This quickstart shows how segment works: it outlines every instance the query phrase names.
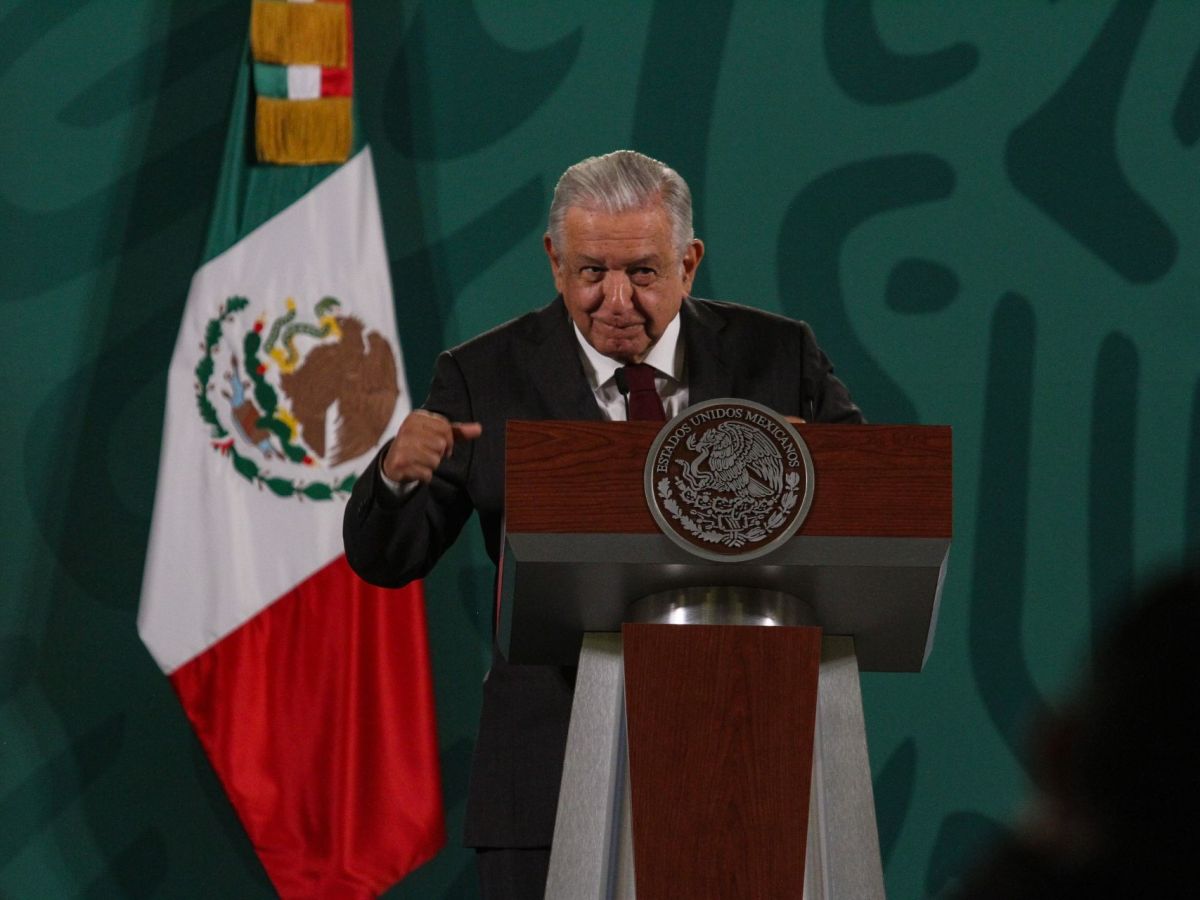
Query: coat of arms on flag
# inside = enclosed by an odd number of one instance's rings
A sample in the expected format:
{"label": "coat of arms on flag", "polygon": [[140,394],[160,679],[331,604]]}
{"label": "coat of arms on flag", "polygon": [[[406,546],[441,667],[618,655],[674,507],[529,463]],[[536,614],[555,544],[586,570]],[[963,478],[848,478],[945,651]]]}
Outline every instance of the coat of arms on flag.
{"label": "coat of arms on flag", "polygon": [[347,463],[359,468],[383,439],[400,395],[393,347],[385,335],[367,326],[359,316],[341,313],[342,302],[328,295],[315,302],[308,317],[301,314],[294,298],[287,298],[280,313],[255,312],[255,305],[248,297],[227,297],[205,326],[200,358],[195,367],[197,411],[211,430],[212,447],[230,459],[233,470],[248,481],[279,496],[318,500],[347,495],[356,480],[356,469],[345,472]]}

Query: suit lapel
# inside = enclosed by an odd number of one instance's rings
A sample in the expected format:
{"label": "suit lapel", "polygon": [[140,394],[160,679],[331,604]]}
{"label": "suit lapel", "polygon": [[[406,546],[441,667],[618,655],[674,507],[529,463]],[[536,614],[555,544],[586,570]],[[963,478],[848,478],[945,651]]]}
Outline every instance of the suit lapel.
{"label": "suit lapel", "polygon": [[603,416],[583,371],[576,339],[564,306],[561,297],[539,312],[536,342],[529,355],[530,377],[546,409],[548,418],[570,420],[603,420]]}
{"label": "suit lapel", "polygon": [[[600,420],[604,418],[583,372],[576,339],[562,301],[560,297],[538,313],[536,335],[528,357],[531,382],[535,384],[549,419]],[[690,404],[730,396],[733,391],[733,377],[724,360],[719,336],[725,325],[724,318],[711,307],[688,297],[681,307],[682,325]]]}
{"label": "suit lapel", "polygon": [[719,335],[725,324],[719,313],[705,303],[686,297],[681,308],[682,322],[682,336],[685,343],[685,363],[688,375],[688,392],[689,404],[730,396],[733,390],[733,377],[724,360]]}

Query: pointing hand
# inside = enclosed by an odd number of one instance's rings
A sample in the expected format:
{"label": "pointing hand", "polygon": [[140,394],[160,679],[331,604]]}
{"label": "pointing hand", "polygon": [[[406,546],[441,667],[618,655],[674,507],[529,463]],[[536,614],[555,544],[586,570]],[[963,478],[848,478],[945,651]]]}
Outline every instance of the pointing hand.
{"label": "pointing hand", "polygon": [[477,422],[451,422],[441,415],[419,409],[409,414],[402,423],[382,463],[384,475],[395,481],[402,482],[418,481],[428,483],[439,464],[451,454],[456,441],[474,440],[482,434],[482,425]]}

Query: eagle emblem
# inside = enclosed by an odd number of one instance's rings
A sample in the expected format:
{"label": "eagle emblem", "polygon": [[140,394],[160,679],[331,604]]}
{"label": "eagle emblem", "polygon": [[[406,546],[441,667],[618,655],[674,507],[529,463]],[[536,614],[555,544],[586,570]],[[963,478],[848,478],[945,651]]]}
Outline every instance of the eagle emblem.
{"label": "eagle emblem", "polygon": [[195,372],[198,411],[209,429],[212,448],[230,460],[233,470],[243,478],[279,496],[322,501],[350,492],[356,477],[351,463],[373,450],[388,427],[400,395],[396,353],[388,339],[345,310],[337,297],[319,298],[306,316],[292,297],[286,299],[280,312],[263,311],[246,323],[250,301],[244,297],[229,297],[206,325]]}
{"label": "eagle emblem", "polygon": [[747,400],[715,400],[689,408],[665,426],[656,439],[646,463],[646,496],[654,517],[664,532],[682,547],[710,559],[745,560],[767,553],[795,533],[810,506],[813,478],[811,458],[806,444],[790,423],[767,408]]}

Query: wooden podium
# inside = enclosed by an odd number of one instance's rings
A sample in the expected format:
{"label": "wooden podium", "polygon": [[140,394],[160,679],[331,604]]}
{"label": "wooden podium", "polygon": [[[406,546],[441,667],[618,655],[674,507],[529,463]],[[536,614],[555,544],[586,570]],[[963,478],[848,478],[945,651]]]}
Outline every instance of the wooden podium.
{"label": "wooden podium", "polygon": [[920,671],[931,647],[951,533],[951,435],[948,427],[798,425],[813,460],[813,505],[796,534],[780,547],[750,562],[711,561],[687,552],[661,532],[646,503],[642,466],[660,427],[654,423],[512,421],[507,434],[505,535],[500,574],[500,642],[511,663],[579,664],[546,897],[560,898],[658,897],[883,898],[883,886],[858,671]]}

